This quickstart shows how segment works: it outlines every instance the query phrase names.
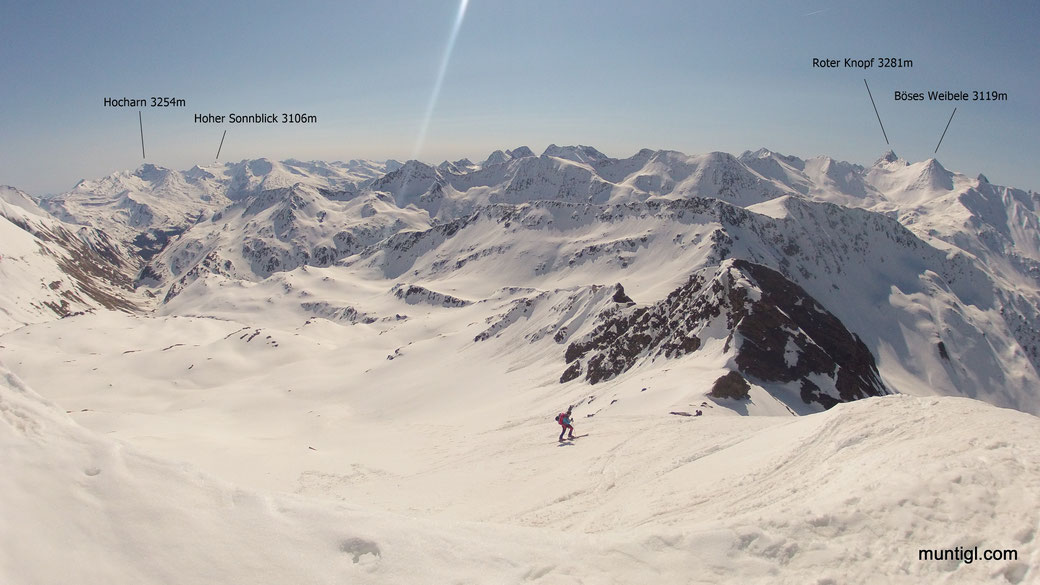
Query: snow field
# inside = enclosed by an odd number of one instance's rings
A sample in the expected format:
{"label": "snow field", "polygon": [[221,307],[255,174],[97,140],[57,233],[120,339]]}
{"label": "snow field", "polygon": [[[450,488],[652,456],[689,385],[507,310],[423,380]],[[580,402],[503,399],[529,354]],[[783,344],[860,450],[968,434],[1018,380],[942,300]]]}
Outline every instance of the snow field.
{"label": "snow field", "polygon": [[[865,400],[806,417],[668,417],[621,416],[581,421],[577,430],[591,434],[567,446],[554,445],[542,421],[525,421],[471,438],[451,428],[405,430],[443,439],[441,454],[409,474],[354,475],[367,489],[312,482],[299,496],[239,488],[183,464],[167,463],[77,426],[4,369],[0,397],[0,445],[10,472],[1,478],[0,573],[6,582],[69,583],[338,582],[357,578],[369,583],[427,582],[566,583],[712,583],[736,579],[754,583],[978,582],[1035,583],[1037,496],[1040,491],[1040,435],[1035,418],[964,399],[893,397]],[[917,549],[977,546],[1018,549],[1020,561],[965,564],[917,561]],[[389,437],[379,447],[387,452],[412,446]]]}
{"label": "snow field", "polygon": [[[0,359],[59,405],[45,405],[8,373],[4,398],[4,457],[17,472],[6,476],[2,515],[17,532],[3,533],[6,575],[38,577],[34,582],[335,582],[347,575],[364,575],[373,583],[413,582],[441,575],[439,582],[565,583],[818,582],[850,583],[955,581],[1030,583],[1040,500],[1040,430],[1033,416],[964,399],[895,396],[841,405],[817,416],[742,416],[704,396],[724,364],[664,360],[600,386],[558,385],[559,368],[536,355],[557,344],[524,340],[539,327],[521,317],[501,338],[474,344],[472,339],[505,304],[419,311],[405,321],[346,326],[319,319],[291,330],[281,309],[248,325],[214,318],[134,317],[107,312],[26,327],[0,337]],[[977,546],[1018,549],[1019,562],[961,564],[917,561],[917,549]],[[63,542],[95,563],[79,575],[43,561]],[[576,433],[590,435],[561,446],[552,416],[569,403],[577,403]],[[769,409],[769,396],[755,387],[751,408]],[[422,308],[381,294],[382,302]],[[697,409],[704,417],[668,415]],[[56,412],[67,409],[83,429]]]}

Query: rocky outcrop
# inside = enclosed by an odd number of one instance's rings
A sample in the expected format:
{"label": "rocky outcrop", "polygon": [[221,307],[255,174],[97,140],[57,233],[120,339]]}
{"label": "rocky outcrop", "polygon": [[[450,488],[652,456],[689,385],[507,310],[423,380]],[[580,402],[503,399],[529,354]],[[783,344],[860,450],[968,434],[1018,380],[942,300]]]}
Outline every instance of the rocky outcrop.
{"label": "rocky outcrop", "polygon": [[[648,307],[629,307],[605,318],[592,332],[569,345],[564,358],[569,365],[561,378],[562,383],[582,377],[592,385],[621,375],[643,360],[683,357],[700,349],[708,339],[723,340],[739,372],[734,375],[768,387],[791,384],[803,401],[829,408],[835,404],[888,393],[880,379],[873,356],[861,340],[799,286],[771,268],[743,260],[728,260],[713,272],[700,271],[658,303]],[[747,398],[737,379],[732,376],[718,380],[713,391],[721,397]]]}
{"label": "rocky outcrop", "polygon": [[714,398],[738,400],[746,400],[750,398],[749,392],[751,387],[747,380],[738,372],[732,371],[727,374],[720,377],[714,383],[711,391],[708,395]]}
{"label": "rocky outcrop", "polygon": [[633,305],[636,303],[626,294],[622,285],[619,283],[615,285],[615,291],[611,299],[616,303],[626,305]]}
{"label": "rocky outcrop", "polygon": [[321,301],[319,302],[306,302],[299,304],[302,309],[315,316],[339,322],[344,322],[352,324],[359,323],[368,324],[375,323],[378,319],[370,314],[362,312],[353,307],[332,305],[327,302]]}
{"label": "rocky outcrop", "polygon": [[426,304],[436,306],[455,308],[464,307],[472,304],[471,301],[458,298],[451,295],[436,292],[418,285],[414,285],[397,284],[392,289],[393,295],[411,305],[418,304]]}

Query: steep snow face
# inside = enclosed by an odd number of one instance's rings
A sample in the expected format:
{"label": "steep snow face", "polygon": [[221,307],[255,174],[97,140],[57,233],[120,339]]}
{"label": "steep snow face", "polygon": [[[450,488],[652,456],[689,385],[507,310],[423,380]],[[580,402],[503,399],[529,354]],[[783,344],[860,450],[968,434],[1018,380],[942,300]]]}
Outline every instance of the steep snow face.
{"label": "steep snow face", "polygon": [[803,160],[792,156],[787,156],[764,149],[754,152],[746,152],[739,157],[741,161],[764,177],[772,179],[798,193],[819,201],[826,201],[848,206],[869,207],[884,199],[884,195],[867,182],[866,170],[861,166],[823,156]]}
{"label": "steep snow face", "polygon": [[509,203],[516,204],[548,199],[560,201],[589,202],[604,202],[609,196],[611,186],[595,177],[594,172],[586,166],[547,156],[540,157],[527,157],[515,164],[508,182],[502,190],[490,198],[491,203]]}
{"label": "steep snow face", "polygon": [[98,230],[65,224],[38,207],[26,194],[8,187],[0,187],[0,275],[2,282],[0,289],[0,332],[25,324],[39,322],[102,308],[130,311],[136,310],[139,299],[132,293],[131,280],[138,264],[120,245]]}
{"label": "steep snow face", "polygon": [[796,157],[783,155],[763,148],[754,152],[746,151],[738,158],[742,163],[763,177],[776,181],[803,195],[808,194],[813,182],[806,176],[805,171],[806,162]]}
{"label": "steep snow face", "polygon": [[622,160],[600,160],[592,164],[604,180],[622,185],[641,199],[652,197],[676,198],[693,196],[716,197],[740,205],[749,205],[778,197],[793,192],[776,182],[761,175],[733,156],[725,153],[715,152],[703,155],[690,156],[674,151],[655,151],[644,150],[630,158]]}
{"label": "steep snow face", "polygon": [[674,184],[673,188],[662,194],[684,197],[694,196],[718,198],[740,206],[745,206],[770,200],[791,193],[759,175],[728,153],[714,152],[696,157],[689,157],[682,163],[671,162],[684,156],[679,153],[661,153],[651,160],[651,166],[657,160],[666,159],[670,161],[666,166],[671,169],[680,168],[679,174],[671,172],[663,176],[664,185]]}
{"label": "steep snow face", "polygon": [[[900,222],[925,240],[954,254],[961,253],[990,278],[1003,325],[991,325],[1001,331],[1010,330],[1011,342],[998,342],[999,352],[1014,359],[1026,356],[1034,369],[1040,369],[1040,302],[1036,293],[1040,280],[1040,223],[1036,214],[1040,206],[1040,194],[994,185],[983,177],[972,179],[945,169],[934,159],[914,164],[896,158],[891,152],[865,174],[865,179],[884,195],[868,208],[900,218]],[[961,330],[958,315],[942,326],[948,334]],[[1004,365],[1009,377],[1017,376],[1016,366]],[[982,347],[990,344],[975,342]]]}
{"label": "steep snow face", "polygon": [[1040,197],[1035,193],[993,185],[984,177],[973,179],[946,169],[935,159],[910,164],[889,150],[870,169],[824,157],[803,160],[762,149],[754,153],[746,152],[740,157],[741,161],[764,177],[771,179],[813,200],[833,202],[848,207],[859,207],[897,217],[901,223],[923,239],[952,250],[961,250],[979,258],[988,271],[1007,288],[1036,287],[1038,250],[1037,210]]}
{"label": "steep snow face", "polygon": [[440,191],[445,183],[437,169],[417,161],[407,161],[400,169],[389,173],[373,182],[371,186],[373,190],[386,192],[392,195],[397,206],[401,208],[405,208],[412,205],[436,215],[436,211],[442,198]]}
{"label": "steep snow face", "polygon": [[804,171],[812,187],[809,192],[811,198],[842,204],[854,205],[861,204],[863,200],[873,201],[880,198],[880,194],[865,180],[863,167],[825,157],[816,157],[805,162]]}
{"label": "steep snow face", "polygon": [[[935,159],[929,159],[918,163],[908,164],[900,159],[894,162],[889,161],[884,157],[864,174],[870,184],[883,193],[886,200],[903,206],[918,205],[945,191],[954,190],[954,174],[948,171]],[[959,179],[967,179],[961,175]]]}

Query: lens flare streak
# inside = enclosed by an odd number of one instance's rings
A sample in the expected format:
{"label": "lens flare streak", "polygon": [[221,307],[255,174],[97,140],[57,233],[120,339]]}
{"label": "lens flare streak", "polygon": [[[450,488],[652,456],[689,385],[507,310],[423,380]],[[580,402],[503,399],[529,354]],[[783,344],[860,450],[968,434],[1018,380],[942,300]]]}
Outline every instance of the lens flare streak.
{"label": "lens flare streak", "polygon": [[469,0],[460,0],[459,8],[440,64],[438,72],[425,113],[411,158],[417,159],[424,144],[431,119],[442,88],[447,69],[465,14]]}

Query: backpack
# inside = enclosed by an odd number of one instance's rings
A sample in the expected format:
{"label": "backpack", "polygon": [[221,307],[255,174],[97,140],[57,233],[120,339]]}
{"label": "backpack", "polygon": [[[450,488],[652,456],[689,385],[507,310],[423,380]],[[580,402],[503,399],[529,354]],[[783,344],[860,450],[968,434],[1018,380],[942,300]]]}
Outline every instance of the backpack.
{"label": "backpack", "polygon": [[560,413],[556,416],[555,421],[561,425],[565,424],[564,420],[568,417],[568,413]]}

